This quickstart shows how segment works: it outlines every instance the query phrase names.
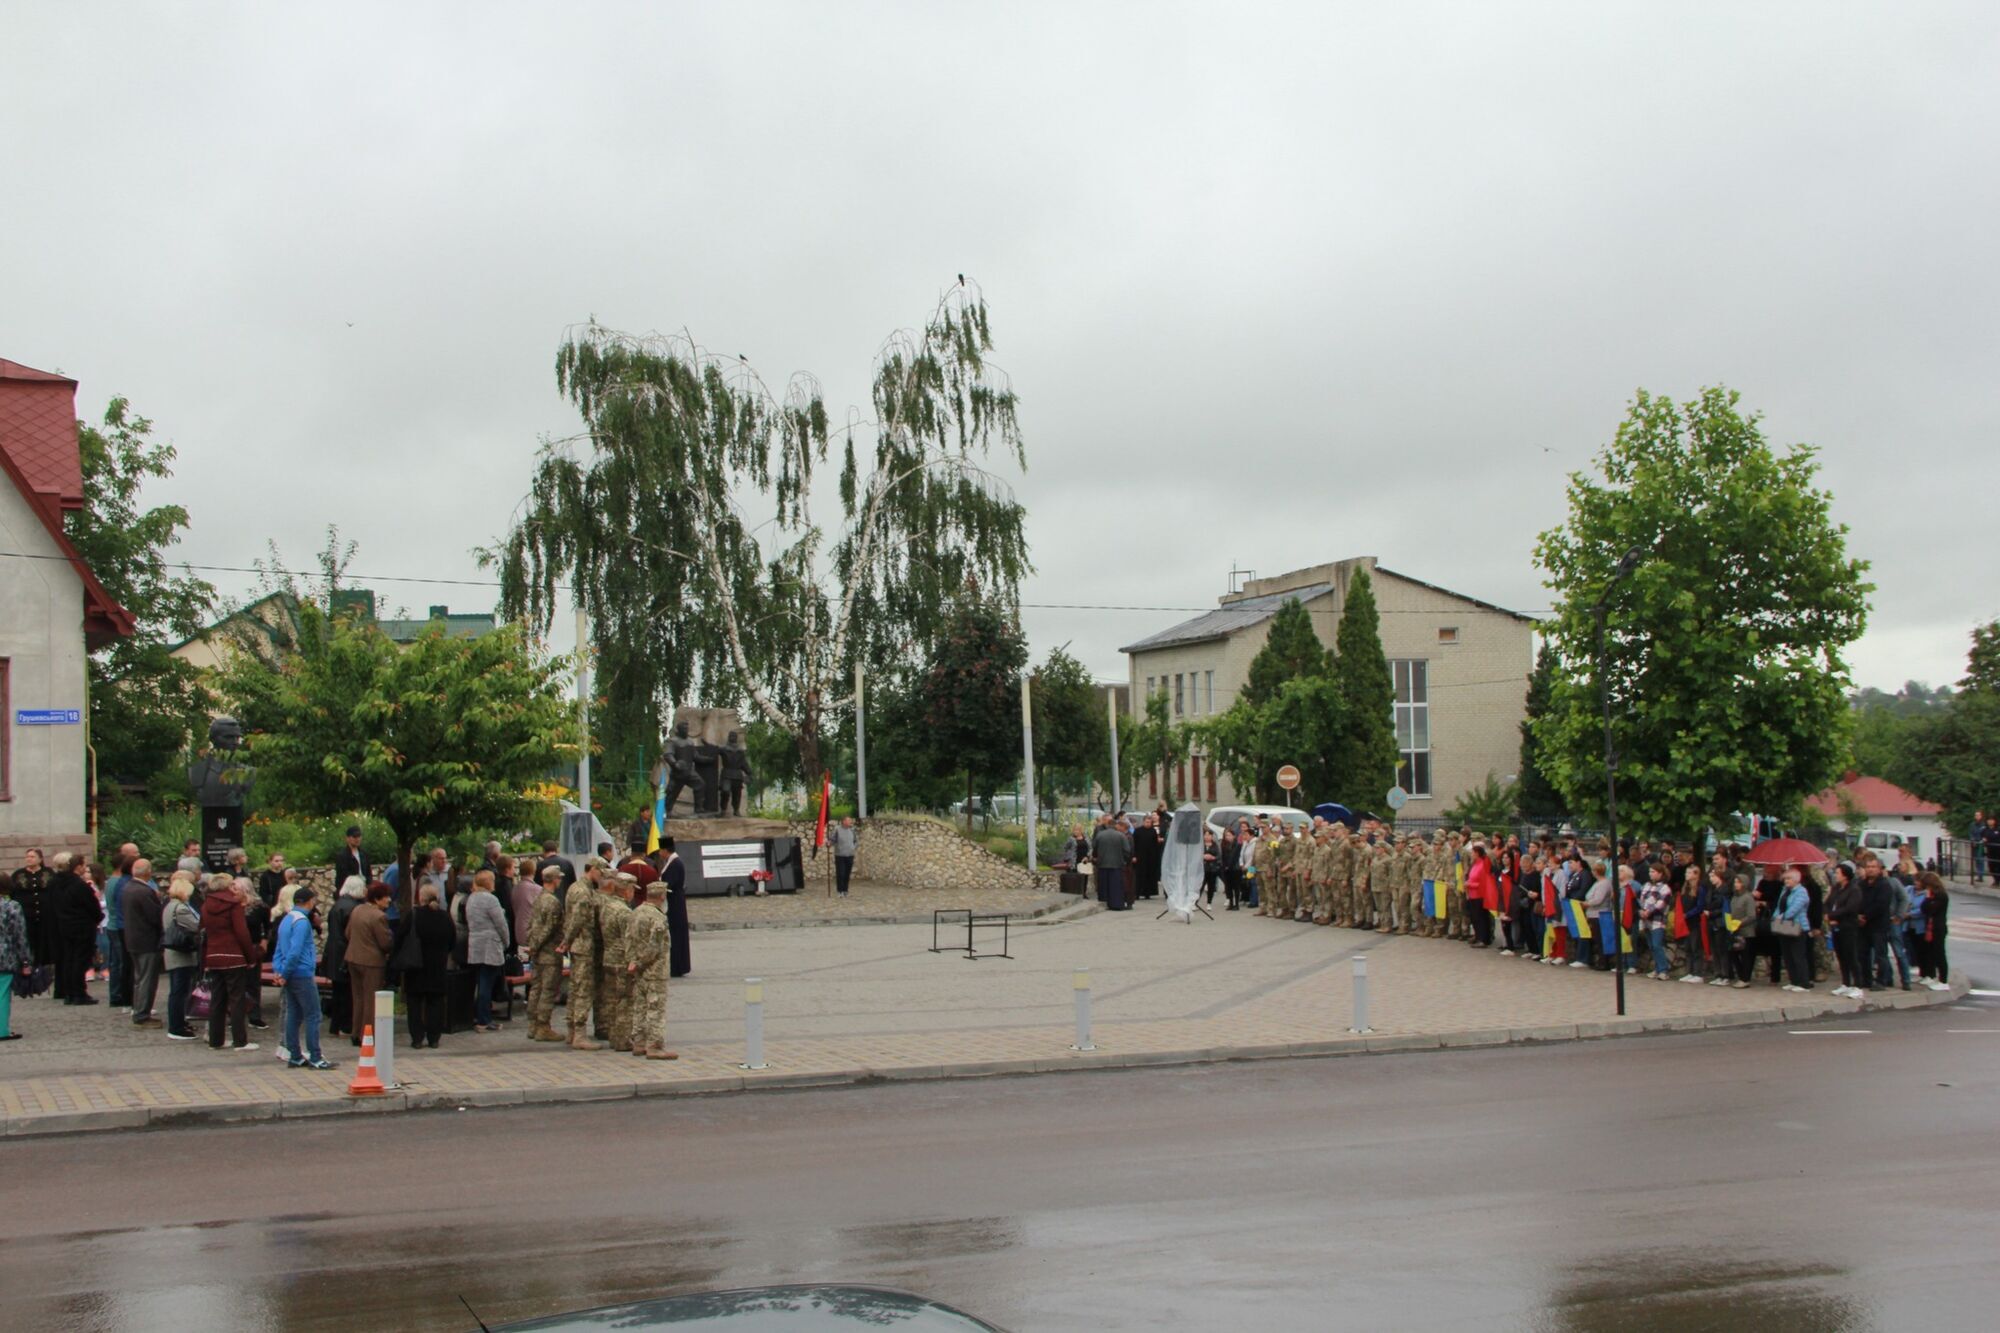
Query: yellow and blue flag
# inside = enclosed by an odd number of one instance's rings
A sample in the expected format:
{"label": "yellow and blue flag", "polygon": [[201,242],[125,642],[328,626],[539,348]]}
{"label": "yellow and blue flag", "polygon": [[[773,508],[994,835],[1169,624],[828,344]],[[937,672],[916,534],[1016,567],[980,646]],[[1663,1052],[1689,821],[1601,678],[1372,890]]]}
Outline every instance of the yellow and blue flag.
{"label": "yellow and blue flag", "polygon": [[646,849],[648,853],[659,850],[667,816],[665,792],[666,780],[663,771],[657,785]]}
{"label": "yellow and blue flag", "polygon": [[1447,907],[1444,894],[1437,880],[1428,877],[1422,881],[1421,910],[1425,916],[1435,919],[1443,919],[1447,914]]}
{"label": "yellow and blue flag", "polygon": [[1590,939],[1593,935],[1591,924],[1581,902],[1574,899],[1565,899],[1564,906],[1566,924],[1573,939]]}

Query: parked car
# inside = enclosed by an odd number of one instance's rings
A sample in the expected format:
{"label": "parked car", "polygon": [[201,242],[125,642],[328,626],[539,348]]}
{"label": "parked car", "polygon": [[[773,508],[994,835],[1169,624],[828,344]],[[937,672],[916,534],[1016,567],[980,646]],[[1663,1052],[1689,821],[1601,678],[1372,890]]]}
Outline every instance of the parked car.
{"label": "parked car", "polygon": [[1268,805],[1226,805],[1216,807],[1210,811],[1205,821],[1206,825],[1219,838],[1224,831],[1235,828],[1239,820],[1247,818],[1254,822],[1260,817],[1268,815],[1280,819],[1288,829],[1309,829],[1313,820],[1309,811],[1292,807]]}

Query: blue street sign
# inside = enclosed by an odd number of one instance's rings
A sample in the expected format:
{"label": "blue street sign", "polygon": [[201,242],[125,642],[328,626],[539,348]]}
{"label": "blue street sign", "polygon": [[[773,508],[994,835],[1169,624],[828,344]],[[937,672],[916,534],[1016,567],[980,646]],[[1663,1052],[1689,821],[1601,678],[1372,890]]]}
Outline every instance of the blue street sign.
{"label": "blue street sign", "polygon": [[80,710],[68,709],[52,709],[38,710],[22,709],[16,711],[15,720],[18,726],[80,725],[82,718]]}

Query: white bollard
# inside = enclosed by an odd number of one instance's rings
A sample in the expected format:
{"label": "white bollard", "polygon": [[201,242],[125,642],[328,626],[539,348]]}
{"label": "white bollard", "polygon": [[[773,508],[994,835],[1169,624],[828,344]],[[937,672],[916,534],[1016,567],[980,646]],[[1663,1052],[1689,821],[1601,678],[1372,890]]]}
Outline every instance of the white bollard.
{"label": "white bollard", "polygon": [[1368,973],[1367,954],[1356,955],[1353,960],[1353,1019],[1349,1032],[1357,1034],[1368,1034],[1373,1031],[1369,1024],[1368,1001]]}
{"label": "white bollard", "polygon": [[398,1086],[393,1070],[395,1042],[394,1033],[394,1012],[396,992],[392,990],[378,990],[375,994],[375,1057],[377,1074],[386,1088],[394,1088]]}
{"label": "white bollard", "polygon": [[748,1070],[762,1070],[768,1068],[764,1058],[763,1045],[763,983],[761,978],[747,978],[745,983],[746,1060],[742,1067]]}
{"label": "white bollard", "polygon": [[1083,1052],[1093,1051],[1097,1049],[1091,1039],[1091,994],[1089,970],[1080,966],[1073,973],[1073,989],[1075,1005],[1076,1040],[1071,1049]]}

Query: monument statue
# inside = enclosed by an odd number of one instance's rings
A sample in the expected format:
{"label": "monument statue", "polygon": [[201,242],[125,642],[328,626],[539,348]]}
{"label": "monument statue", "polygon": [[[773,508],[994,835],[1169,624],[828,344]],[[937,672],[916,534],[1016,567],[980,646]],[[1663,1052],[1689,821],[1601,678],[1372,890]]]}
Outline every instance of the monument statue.
{"label": "monument statue", "polygon": [[201,809],[201,850],[203,862],[211,872],[226,869],[230,851],[243,845],[244,800],[254,782],[254,770],[239,761],[244,739],[241,724],[233,717],[219,716],[213,719],[209,730],[210,748],[188,767],[187,775]]}
{"label": "monument statue", "polygon": [[212,720],[209,732],[210,750],[198,756],[186,771],[198,803],[204,807],[240,807],[254,781],[254,770],[242,764],[237,756],[243,747],[244,739],[241,724],[233,717],[219,716]]}
{"label": "monument statue", "polygon": [[720,813],[741,817],[745,790],[751,779],[751,770],[746,749],[737,731],[730,731],[724,744],[720,749],[720,784],[722,797],[718,804]]}
{"label": "monument statue", "polygon": [[708,783],[704,781],[699,763],[701,746],[690,736],[687,721],[677,721],[665,745],[666,780],[665,807],[670,816],[682,789],[692,788],[695,812],[698,816],[706,812],[711,802]]}

